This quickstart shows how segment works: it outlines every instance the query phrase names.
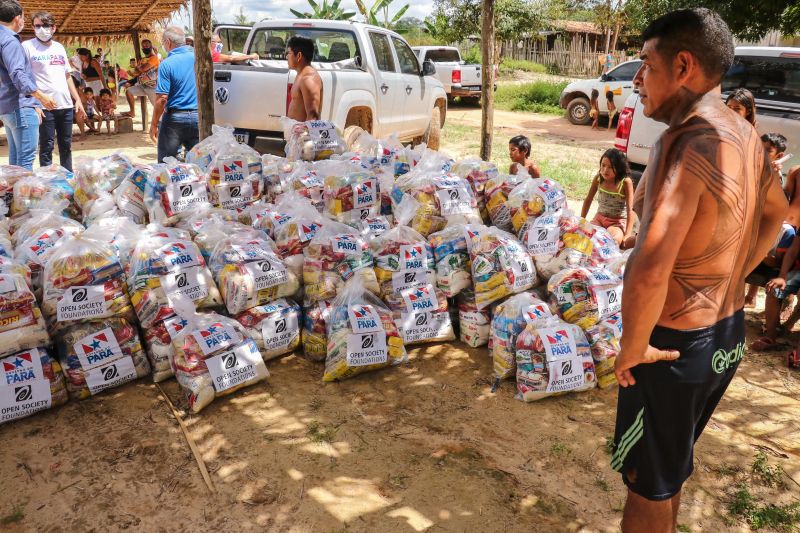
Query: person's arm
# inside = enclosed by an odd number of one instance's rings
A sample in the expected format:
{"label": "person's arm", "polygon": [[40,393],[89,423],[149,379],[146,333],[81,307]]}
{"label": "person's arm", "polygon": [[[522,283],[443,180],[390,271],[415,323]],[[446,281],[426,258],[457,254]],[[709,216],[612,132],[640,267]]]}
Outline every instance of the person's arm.
{"label": "person's arm", "polygon": [[695,173],[693,166],[686,164],[686,153],[693,152],[696,157],[704,157],[688,147],[684,152],[684,157],[670,173],[669,179],[658,180],[660,187],[658,191],[648,191],[647,205],[652,206],[642,223],[641,230],[633,253],[626,266],[622,299],[622,313],[625,329],[621,342],[621,348],[615,363],[615,373],[621,387],[627,387],[636,383],[630,370],[637,365],[662,360],[673,360],[679,357],[678,352],[653,348],[649,343],[650,336],[661,315],[666,300],[671,273],[678,255],[695,217],[702,192],[707,189],[702,178]]}
{"label": "person's arm", "polygon": [[157,144],[158,140],[159,126],[159,122],[165,110],[167,102],[167,94],[157,94],[156,101],[154,108],[149,134],[152,141]]}
{"label": "person's arm", "polygon": [[66,74],[67,83],[70,94],[74,102],[75,108],[76,113],[80,116],[86,117],[86,114],[83,105],[82,99],[75,86],[73,78],[69,71]]}
{"label": "person's arm", "polygon": [[218,58],[218,63],[229,63],[233,64],[240,63],[250,60],[255,60],[259,59],[259,54],[241,55],[231,55],[219,53]]}
{"label": "person's arm", "polygon": [[626,215],[627,219],[624,239],[629,238],[633,233],[635,219],[635,215],[633,211],[633,204],[634,192],[633,183],[630,178],[624,178],[624,187],[626,203]]}
{"label": "person's arm", "polygon": [[790,247],[784,255],[782,263],[778,277],[769,281],[765,287],[768,292],[777,289],[783,290],[786,286],[786,279],[800,252],[800,236],[795,236]]}
{"label": "person's arm", "polygon": [[531,177],[531,178],[536,179],[540,178],[541,174],[539,169],[537,165],[532,161],[534,160],[529,160],[529,164],[528,164],[526,169]]}
{"label": "person's arm", "polygon": [[762,186],[767,188],[764,204],[758,207],[760,216],[760,221],[757,217],[754,223],[758,224],[758,231],[751,246],[748,264],[746,266],[746,272],[751,272],[767,255],[774,242],[788,211],[788,203],[781,187],[780,182],[774,179],[769,162],[765,161],[764,175],[760,182]]}
{"label": "person's arm", "polygon": [[107,81],[106,77],[105,72],[98,61],[99,60],[93,59],[92,63],[95,67],[95,69],[98,73],[104,88],[108,89]]}
{"label": "person's arm", "polygon": [[19,93],[23,95],[30,95],[39,101],[44,108],[51,110],[56,108],[56,104],[54,100],[40,91],[36,85],[35,81],[32,76],[26,60],[26,53],[21,44],[13,41],[0,49],[0,57],[11,79],[12,83]]}
{"label": "person's arm", "polygon": [[597,191],[598,187],[598,181],[597,177],[593,177],[590,189],[583,203],[581,214],[581,218],[586,218],[590,209],[592,203]]}
{"label": "person's arm", "polygon": [[306,120],[320,120],[321,98],[321,80],[317,77],[306,76],[300,87],[301,95],[302,93],[306,114]]}

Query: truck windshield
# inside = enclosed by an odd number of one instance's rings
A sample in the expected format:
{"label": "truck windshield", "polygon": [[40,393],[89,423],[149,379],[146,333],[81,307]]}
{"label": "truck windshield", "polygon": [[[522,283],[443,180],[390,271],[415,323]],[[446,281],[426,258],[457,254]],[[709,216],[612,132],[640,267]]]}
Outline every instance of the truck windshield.
{"label": "truck windshield", "polygon": [[426,51],[425,59],[434,62],[460,62],[460,57],[458,51],[453,49],[445,49],[430,49]]}
{"label": "truck windshield", "polygon": [[800,59],[794,58],[747,56],[737,56],[732,66],[725,76],[722,82],[722,92],[729,92],[741,87],[750,90],[756,99],[795,104],[800,104]]}
{"label": "truck windshield", "polygon": [[255,31],[249,47],[248,53],[257,53],[261,59],[274,60],[285,60],[286,44],[292,36],[297,35],[309,38],[314,41],[315,47],[314,62],[327,63],[333,63],[353,59],[360,54],[354,33],[345,30],[302,28],[263,28]]}

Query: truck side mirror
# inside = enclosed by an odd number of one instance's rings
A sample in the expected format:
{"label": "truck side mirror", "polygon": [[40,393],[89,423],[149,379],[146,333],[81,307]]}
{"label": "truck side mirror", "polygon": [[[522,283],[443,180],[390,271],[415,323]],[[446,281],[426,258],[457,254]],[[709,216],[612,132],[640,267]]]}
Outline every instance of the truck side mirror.
{"label": "truck side mirror", "polygon": [[604,73],[604,74],[601,75],[600,80],[600,81],[604,82],[609,81],[608,79],[608,75]]}
{"label": "truck side mirror", "polygon": [[429,60],[425,60],[423,64],[422,73],[423,76],[431,76],[435,74],[436,72],[436,68],[433,62]]}

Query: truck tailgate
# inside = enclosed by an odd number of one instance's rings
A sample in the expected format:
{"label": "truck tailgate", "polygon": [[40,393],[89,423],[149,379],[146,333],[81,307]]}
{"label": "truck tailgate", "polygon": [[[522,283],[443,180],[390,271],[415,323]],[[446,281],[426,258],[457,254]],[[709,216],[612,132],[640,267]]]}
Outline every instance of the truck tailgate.
{"label": "truck tailgate", "polygon": [[287,85],[289,81],[289,70],[285,68],[243,65],[218,65],[214,70],[215,122],[222,125],[231,125],[239,129],[282,132],[280,117],[285,116],[287,103]]}
{"label": "truck tailgate", "polygon": [[477,65],[461,65],[461,83],[462,87],[476,87],[479,91],[482,84],[481,66]]}

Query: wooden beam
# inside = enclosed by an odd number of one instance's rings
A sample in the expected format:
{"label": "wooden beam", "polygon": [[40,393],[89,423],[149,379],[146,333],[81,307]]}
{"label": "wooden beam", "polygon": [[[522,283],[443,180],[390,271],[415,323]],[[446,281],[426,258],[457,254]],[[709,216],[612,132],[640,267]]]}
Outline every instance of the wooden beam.
{"label": "wooden beam", "polygon": [[153,0],[151,4],[147,7],[144,10],[137,19],[131,26],[134,29],[138,29],[140,24],[144,17],[146,17],[152,10],[158,6],[160,0]]}
{"label": "wooden beam", "polygon": [[195,69],[199,122],[199,139],[202,140],[210,135],[215,120],[214,115],[213,92],[213,64],[209,45],[212,34],[212,13],[210,0],[193,0],[192,4],[193,14],[193,23],[195,54]]}
{"label": "wooden beam", "polygon": [[78,10],[83,1],[84,0],[77,0],[66,17],[65,17],[63,21],[58,24],[58,26],[67,26],[70,20],[75,14]]}
{"label": "wooden beam", "polygon": [[494,98],[494,71],[495,33],[494,0],[482,0],[482,25],[481,38],[482,60],[482,80],[481,97],[482,109],[480,158],[486,161],[490,160],[492,152],[493,126]]}

